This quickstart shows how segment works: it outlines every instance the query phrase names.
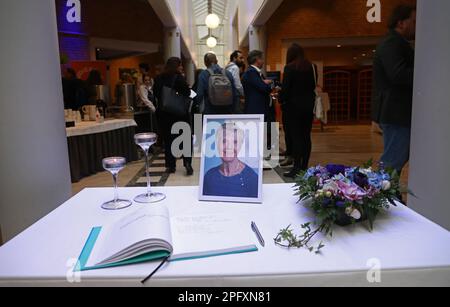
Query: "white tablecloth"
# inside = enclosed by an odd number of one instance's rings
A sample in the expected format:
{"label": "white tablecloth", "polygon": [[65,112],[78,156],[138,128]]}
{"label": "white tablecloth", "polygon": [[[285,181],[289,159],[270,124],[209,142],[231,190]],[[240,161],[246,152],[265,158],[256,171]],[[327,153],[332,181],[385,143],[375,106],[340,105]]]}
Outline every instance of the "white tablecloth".
{"label": "white tablecloth", "polygon": [[[299,224],[312,220],[311,212],[297,204],[290,185],[264,185],[264,203],[260,205],[197,202],[198,187],[179,187],[154,189],[165,192],[168,197],[164,203],[172,215],[220,212],[226,212],[247,218],[250,232],[250,221],[256,221],[266,241],[266,247],[254,253],[234,255],[172,263],[165,266],[148,282],[148,286],[365,286],[434,286],[439,285],[450,286],[450,233],[404,206],[394,208],[387,214],[382,214],[376,223],[374,232],[369,232],[364,224],[343,228],[337,227],[332,241],[325,240],[326,246],[322,255],[312,254],[305,250],[286,250],[275,246],[272,239],[280,229],[292,223],[298,229]],[[71,275],[70,259],[78,258],[92,227],[104,225],[143,206],[137,204],[123,211],[110,212],[100,209],[101,203],[112,198],[112,188],[100,189],[86,189],[24,232],[0,248],[0,286],[19,285],[72,285],[66,281],[67,274]],[[87,285],[140,286],[140,280],[156,267],[155,262],[136,265],[81,273],[81,283],[73,285]],[[368,263],[373,265],[373,259],[381,265],[381,283],[372,284],[367,281]],[[145,190],[140,188],[125,188],[120,191],[121,197],[132,199],[136,195]]]}
{"label": "white tablecloth", "polygon": [[103,123],[97,123],[93,121],[77,123],[76,127],[66,128],[67,137],[72,137],[85,135],[102,133],[115,130],[124,128],[129,127],[137,126],[136,122],[131,119],[115,119],[111,120],[107,120]]}

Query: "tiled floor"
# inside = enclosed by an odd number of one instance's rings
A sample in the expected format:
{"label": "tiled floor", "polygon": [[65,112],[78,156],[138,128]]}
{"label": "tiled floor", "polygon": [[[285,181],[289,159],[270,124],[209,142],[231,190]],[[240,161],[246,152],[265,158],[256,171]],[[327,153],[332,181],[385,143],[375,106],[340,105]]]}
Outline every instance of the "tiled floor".
{"label": "tiled floor", "polygon": [[[311,159],[311,165],[319,164],[336,163],[348,165],[359,165],[366,162],[371,159],[378,160],[380,157],[383,149],[382,136],[371,131],[371,126],[359,125],[348,126],[330,126],[326,127],[324,133],[314,128],[313,139],[313,151]],[[177,186],[198,186],[199,178],[198,172],[200,167],[200,159],[194,159],[193,163],[193,167],[195,171],[194,176],[187,177],[181,160],[178,162],[176,174],[169,175],[164,173],[164,156],[160,155],[156,157],[153,157],[150,170],[151,175],[151,181],[153,185]],[[119,182],[119,186],[145,186],[146,182],[144,175],[144,161],[139,161],[128,164],[126,168],[120,173]],[[84,179],[79,182],[72,185],[73,195],[87,187],[108,187],[112,185],[111,174],[104,172]],[[264,170],[264,183],[282,183],[287,181],[279,175],[283,170]],[[406,169],[402,177],[402,182],[406,185],[408,176],[408,169]],[[283,143],[280,147],[284,147]]]}

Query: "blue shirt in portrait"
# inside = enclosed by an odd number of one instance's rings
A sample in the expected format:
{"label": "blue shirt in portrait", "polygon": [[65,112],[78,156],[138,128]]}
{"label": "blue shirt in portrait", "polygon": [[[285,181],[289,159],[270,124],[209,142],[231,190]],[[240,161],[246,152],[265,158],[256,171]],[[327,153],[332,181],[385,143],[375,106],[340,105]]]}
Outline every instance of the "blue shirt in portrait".
{"label": "blue shirt in portrait", "polygon": [[244,169],[241,173],[234,176],[228,177],[225,176],[220,172],[221,166],[216,167],[208,171],[204,178],[203,195],[208,196],[235,197],[242,198],[258,198],[258,176],[253,169],[246,165]]}

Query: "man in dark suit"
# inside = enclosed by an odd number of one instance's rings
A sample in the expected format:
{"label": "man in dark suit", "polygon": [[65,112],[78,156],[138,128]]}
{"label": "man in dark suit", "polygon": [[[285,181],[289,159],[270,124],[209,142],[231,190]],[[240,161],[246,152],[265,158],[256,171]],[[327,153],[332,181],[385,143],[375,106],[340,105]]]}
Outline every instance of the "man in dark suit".
{"label": "man in dark suit", "polygon": [[416,9],[412,6],[401,5],[394,10],[389,22],[389,33],[378,46],[376,52],[374,60],[374,79],[375,83],[373,117],[374,121],[380,124],[384,137],[384,153],[381,159],[385,166],[395,169],[400,173],[409,160],[413,91],[414,67],[414,51],[410,43],[415,37]]}
{"label": "man in dark suit", "polygon": [[272,107],[270,94],[271,94],[273,87],[273,81],[265,79],[262,72],[262,69],[264,65],[263,52],[256,50],[250,52],[247,59],[249,66],[248,70],[244,73],[242,83],[244,88],[245,98],[244,114],[255,114],[264,115],[267,126],[267,149],[271,151],[270,127],[271,129],[271,107]]}
{"label": "man in dark suit", "polygon": [[243,82],[245,97],[245,106],[244,110],[246,114],[262,114],[268,117],[270,109],[270,95],[272,91],[272,80],[265,80],[265,79],[262,73],[262,69],[264,64],[263,53],[255,50],[250,52],[248,58],[248,63],[250,66],[243,76]]}

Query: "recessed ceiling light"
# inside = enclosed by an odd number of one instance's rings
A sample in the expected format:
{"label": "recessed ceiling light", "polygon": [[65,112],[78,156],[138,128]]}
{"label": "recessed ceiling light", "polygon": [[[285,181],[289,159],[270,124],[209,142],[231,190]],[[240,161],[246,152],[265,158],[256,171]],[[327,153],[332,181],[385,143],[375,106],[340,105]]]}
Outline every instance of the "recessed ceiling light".
{"label": "recessed ceiling light", "polygon": [[362,55],[363,57],[367,57],[365,56],[368,54],[364,53]]}
{"label": "recessed ceiling light", "polygon": [[338,43],[337,48],[341,48],[343,46],[339,44]]}

